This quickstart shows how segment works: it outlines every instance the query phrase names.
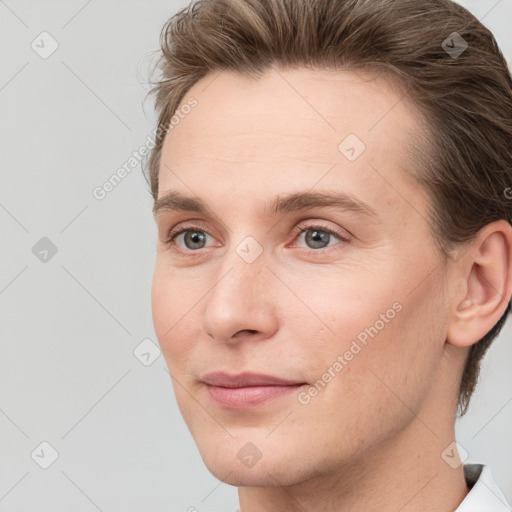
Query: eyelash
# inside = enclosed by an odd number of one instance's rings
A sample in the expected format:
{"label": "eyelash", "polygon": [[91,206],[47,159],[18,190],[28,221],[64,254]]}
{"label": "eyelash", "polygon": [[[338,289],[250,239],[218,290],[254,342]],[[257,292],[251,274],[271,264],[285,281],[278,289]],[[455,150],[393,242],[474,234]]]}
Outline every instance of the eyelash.
{"label": "eyelash", "polygon": [[[326,226],[319,224],[312,224],[310,225],[299,225],[294,228],[293,232],[296,238],[306,231],[315,230],[324,232],[339,238],[341,242],[348,243],[349,239],[344,235]],[[169,248],[173,245],[176,238],[184,232],[193,231],[208,233],[199,226],[190,225],[186,225],[179,228],[171,230],[167,235],[166,244]],[[325,248],[316,249],[300,248],[306,254],[323,254],[325,250],[330,248],[329,247]],[[184,251],[184,250],[175,248],[176,251],[187,257],[193,257],[198,255],[196,254],[202,250],[200,249],[195,251],[189,250]]]}

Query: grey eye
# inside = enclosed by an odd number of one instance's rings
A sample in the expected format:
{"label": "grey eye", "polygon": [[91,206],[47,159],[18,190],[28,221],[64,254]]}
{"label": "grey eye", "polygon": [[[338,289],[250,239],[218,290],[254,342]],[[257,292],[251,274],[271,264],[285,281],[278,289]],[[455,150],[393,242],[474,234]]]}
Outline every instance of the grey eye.
{"label": "grey eye", "polygon": [[312,248],[322,248],[328,245],[330,241],[331,234],[327,232],[321,230],[313,229],[309,229],[305,231],[305,240],[308,245]]}
{"label": "grey eye", "polygon": [[184,238],[185,246],[189,249],[199,249],[204,247],[206,239],[206,233],[202,231],[188,231],[184,233]]}

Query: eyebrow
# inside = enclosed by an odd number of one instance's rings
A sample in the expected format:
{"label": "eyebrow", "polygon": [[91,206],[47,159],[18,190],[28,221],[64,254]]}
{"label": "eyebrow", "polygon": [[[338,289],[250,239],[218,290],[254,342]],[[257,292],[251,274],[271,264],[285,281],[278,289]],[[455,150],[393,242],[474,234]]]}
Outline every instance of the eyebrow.
{"label": "eyebrow", "polygon": [[[348,193],[340,191],[335,193],[329,192],[308,192],[298,192],[277,196],[268,203],[264,209],[264,214],[268,216],[274,216],[291,212],[320,207],[335,207],[341,209],[355,212],[360,214],[377,217],[378,215],[374,208],[352,195]],[[201,199],[194,197],[185,196],[177,191],[169,191],[154,202],[153,213],[155,217],[159,214],[172,211],[187,211],[214,216],[213,213]]]}

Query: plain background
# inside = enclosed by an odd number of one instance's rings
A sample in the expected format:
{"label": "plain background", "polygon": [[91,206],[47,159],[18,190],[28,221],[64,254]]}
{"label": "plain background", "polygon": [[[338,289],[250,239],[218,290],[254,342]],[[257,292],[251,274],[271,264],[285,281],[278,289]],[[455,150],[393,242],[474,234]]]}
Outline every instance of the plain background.
{"label": "plain background", "polygon": [[[151,99],[144,104],[151,51],[157,50],[160,30],[165,21],[188,2],[148,0],[56,0],[50,1],[0,0],[0,129],[1,149],[0,224],[1,228],[0,305],[0,413],[1,443],[0,466],[0,511],[113,511],[232,511],[237,503],[236,489],[218,481],[206,470],[177,407],[162,355],[146,367],[133,353],[143,340],[156,341],[151,318],[150,293],[156,238],[149,189],[138,166],[102,200],[95,199],[91,191],[105,182],[143,143],[156,125]],[[473,461],[489,463],[501,488],[512,503],[512,371],[512,329],[508,324],[485,360],[481,382],[468,415],[458,423],[458,439]],[[493,31],[509,62],[512,62],[512,0],[469,0],[463,3]],[[46,60],[30,47],[44,30],[60,45]],[[42,262],[32,248],[48,249],[47,237],[58,251]],[[59,454],[48,470],[39,466],[51,461],[51,450],[40,443],[48,442]]]}

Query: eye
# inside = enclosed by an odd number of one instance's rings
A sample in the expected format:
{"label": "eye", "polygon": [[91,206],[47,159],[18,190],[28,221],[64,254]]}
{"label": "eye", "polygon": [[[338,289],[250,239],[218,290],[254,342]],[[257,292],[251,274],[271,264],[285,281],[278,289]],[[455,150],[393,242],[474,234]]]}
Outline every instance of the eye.
{"label": "eye", "polygon": [[[338,240],[344,242],[349,242],[348,238],[344,235],[328,227],[320,225],[310,225],[308,226],[299,226],[295,229],[298,234],[297,240],[303,239],[306,244],[306,248],[313,249],[322,249],[331,245],[336,245],[331,243],[333,237]],[[314,253],[319,251],[310,251]]]}
{"label": "eye", "polygon": [[168,234],[166,242],[170,245],[176,245],[192,251],[205,248],[207,239],[210,235],[199,227],[195,226],[187,226],[177,230],[173,230]]}

